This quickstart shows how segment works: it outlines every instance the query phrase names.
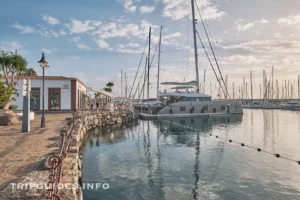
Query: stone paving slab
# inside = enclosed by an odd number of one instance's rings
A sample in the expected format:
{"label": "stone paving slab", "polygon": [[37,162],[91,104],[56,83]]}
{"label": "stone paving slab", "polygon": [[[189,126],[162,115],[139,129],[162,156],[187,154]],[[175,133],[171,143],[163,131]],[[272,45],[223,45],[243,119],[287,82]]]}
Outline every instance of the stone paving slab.
{"label": "stone paving slab", "polygon": [[37,169],[39,165],[41,160],[42,160],[58,148],[57,139],[60,135],[60,131],[63,127],[67,125],[67,118],[73,117],[71,113],[57,113],[53,114],[45,114],[46,122],[46,128],[40,128],[41,115],[36,115],[34,121],[31,121],[31,131],[28,133],[21,133],[21,124],[12,126],[0,126],[0,191],[8,184],[15,181],[25,175]]}

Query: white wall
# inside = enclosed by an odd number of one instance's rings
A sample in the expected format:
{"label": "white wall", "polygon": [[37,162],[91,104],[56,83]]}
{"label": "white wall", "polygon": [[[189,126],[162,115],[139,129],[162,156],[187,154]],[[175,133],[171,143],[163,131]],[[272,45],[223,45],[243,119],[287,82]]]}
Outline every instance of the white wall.
{"label": "white wall", "polygon": [[78,81],[76,81],[77,88],[76,93],[76,108],[78,108],[78,102],[80,97],[78,95],[78,90],[80,90],[80,92],[84,92],[82,93],[87,94],[87,88]]}
{"label": "white wall", "polygon": [[[48,110],[48,88],[61,88],[61,109],[71,109],[71,80],[45,80],[45,110]],[[22,110],[23,108],[23,93],[22,95],[23,80],[20,80],[18,85],[17,88],[19,94],[18,98],[15,94],[16,101],[13,101],[12,104],[18,106],[18,110]],[[40,88],[40,108],[42,111],[42,80],[36,80],[32,79],[31,82],[31,88]],[[68,85],[68,89],[63,89],[64,85]]]}

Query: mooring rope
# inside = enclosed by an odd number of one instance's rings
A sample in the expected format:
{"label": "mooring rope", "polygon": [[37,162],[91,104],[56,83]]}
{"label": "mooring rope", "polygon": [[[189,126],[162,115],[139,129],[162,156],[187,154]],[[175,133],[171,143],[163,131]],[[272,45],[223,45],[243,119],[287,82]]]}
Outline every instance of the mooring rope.
{"label": "mooring rope", "polygon": [[[235,141],[231,139],[227,139],[211,133],[209,134],[204,131],[204,134],[209,135],[209,137],[213,137],[212,136],[218,139],[222,139],[225,141],[223,142],[228,141],[230,143],[232,143],[240,145],[243,147],[245,147],[256,150],[257,152],[261,152],[272,155],[278,158],[280,158],[294,162],[298,163],[300,166],[300,159],[299,161],[289,158],[285,156],[283,156],[278,153],[274,153],[264,150],[260,148],[254,147],[250,145],[243,143],[244,142]],[[178,125],[189,129],[195,131],[200,131],[195,128],[191,127],[175,122],[174,122],[170,120],[165,120],[165,121],[175,125]]]}

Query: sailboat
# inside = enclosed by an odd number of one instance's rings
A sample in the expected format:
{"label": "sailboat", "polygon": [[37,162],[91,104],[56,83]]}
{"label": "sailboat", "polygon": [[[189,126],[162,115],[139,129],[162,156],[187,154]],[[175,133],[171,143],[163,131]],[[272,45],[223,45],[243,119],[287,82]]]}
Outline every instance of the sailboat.
{"label": "sailboat", "polygon": [[158,113],[159,117],[168,116],[166,117],[175,116],[180,117],[187,116],[185,117],[206,114],[242,114],[243,110],[241,102],[234,100],[213,100],[212,97],[204,93],[200,93],[199,81],[198,58],[197,48],[196,31],[195,6],[194,0],[191,0],[192,13],[193,33],[194,44],[195,62],[195,68],[196,80],[188,82],[165,82],[160,84],[167,86],[175,86],[171,88],[171,92],[163,91],[165,92],[159,92],[158,96],[159,100],[165,102],[166,106],[161,109]]}

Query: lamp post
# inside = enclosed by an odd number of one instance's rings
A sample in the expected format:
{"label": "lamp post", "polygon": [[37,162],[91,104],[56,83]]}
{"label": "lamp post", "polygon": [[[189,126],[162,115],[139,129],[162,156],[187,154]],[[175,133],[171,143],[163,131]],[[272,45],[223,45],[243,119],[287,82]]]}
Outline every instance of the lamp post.
{"label": "lamp post", "polygon": [[44,99],[44,80],[45,68],[48,68],[49,67],[45,57],[44,54],[45,53],[42,53],[42,57],[40,61],[38,61],[38,62],[43,70],[43,85],[42,94],[43,98],[42,105],[43,108],[41,122],[41,128],[44,128],[45,126],[45,116],[44,101],[45,97]]}

